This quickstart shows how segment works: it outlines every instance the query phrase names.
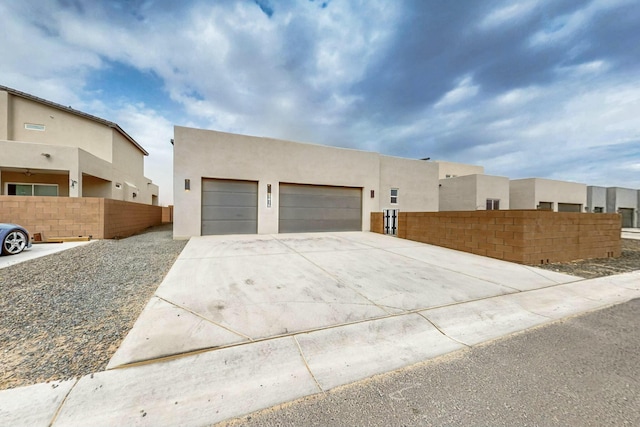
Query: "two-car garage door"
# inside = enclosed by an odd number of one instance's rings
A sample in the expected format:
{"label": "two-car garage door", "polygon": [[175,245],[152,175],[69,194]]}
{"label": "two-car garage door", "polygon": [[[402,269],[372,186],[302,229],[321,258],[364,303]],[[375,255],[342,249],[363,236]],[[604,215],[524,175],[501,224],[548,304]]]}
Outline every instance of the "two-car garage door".
{"label": "two-car garage door", "polygon": [[[360,231],[362,215],[362,188],[292,184],[281,183],[279,187],[279,215],[278,228],[280,233],[335,231]],[[258,214],[258,183],[254,181],[246,181],[211,179],[202,179],[202,235],[227,234],[257,234]]]}
{"label": "two-car garage door", "polygon": [[279,191],[279,233],[338,231],[361,231],[362,207],[362,188],[291,184],[280,184]]}

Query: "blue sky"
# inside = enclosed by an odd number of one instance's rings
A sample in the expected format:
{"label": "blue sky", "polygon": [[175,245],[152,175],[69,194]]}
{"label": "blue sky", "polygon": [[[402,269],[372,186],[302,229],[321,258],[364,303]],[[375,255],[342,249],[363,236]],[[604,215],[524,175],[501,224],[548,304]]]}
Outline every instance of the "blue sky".
{"label": "blue sky", "polygon": [[484,165],[487,173],[515,178],[540,177],[581,182],[591,185],[640,187],[640,4],[635,0],[524,0],[516,1],[366,0],[229,0],[225,1],[185,0],[26,0],[0,2],[0,83],[116,122],[151,153],[145,161],[145,174],[161,186],[160,203],[172,203],[172,148],[173,124],[366,150],[395,156],[438,159]]}

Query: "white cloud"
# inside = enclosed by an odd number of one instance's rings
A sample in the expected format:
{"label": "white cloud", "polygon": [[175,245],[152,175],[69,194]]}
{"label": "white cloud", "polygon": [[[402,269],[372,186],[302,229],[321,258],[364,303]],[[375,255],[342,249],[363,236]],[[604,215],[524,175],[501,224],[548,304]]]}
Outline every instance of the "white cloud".
{"label": "white cloud", "polygon": [[446,107],[450,107],[455,106],[464,102],[468,102],[472,98],[476,96],[479,90],[479,86],[473,84],[473,79],[469,76],[462,78],[455,88],[447,92],[434,106],[435,109]]}
{"label": "white cloud", "polygon": [[505,3],[505,5],[491,11],[480,22],[478,26],[482,30],[493,29],[507,25],[513,25],[518,21],[528,16],[540,3],[540,1],[534,0],[530,0],[526,1],[519,1],[514,3],[509,1]]}

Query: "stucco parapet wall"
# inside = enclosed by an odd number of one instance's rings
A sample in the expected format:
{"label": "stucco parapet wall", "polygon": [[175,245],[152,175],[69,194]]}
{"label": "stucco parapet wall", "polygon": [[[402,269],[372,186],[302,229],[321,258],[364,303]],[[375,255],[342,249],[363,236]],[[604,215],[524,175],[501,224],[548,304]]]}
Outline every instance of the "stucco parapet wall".
{"label": "stucco parapet wall", "polygon": [[[523,264],[536,265],[543,263],[563,262],[581,259],[617,257],[621,255],[621,217],[617,214],[566,213],[532,210],[510,210],[506,211],[416,212],[400,212],[399,217],[398,237]],[[372,213],[372,221],[380,221],[382,216],[378,213]],[[372,227],[372,231],[380,230],[380,227]]]}

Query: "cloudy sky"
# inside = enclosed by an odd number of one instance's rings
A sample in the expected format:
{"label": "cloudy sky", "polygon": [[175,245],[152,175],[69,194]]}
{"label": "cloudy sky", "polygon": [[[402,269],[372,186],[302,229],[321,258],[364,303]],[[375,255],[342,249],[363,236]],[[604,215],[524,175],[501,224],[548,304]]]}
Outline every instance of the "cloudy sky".
{"label": "cloudy sky", "polygon": [[395,156],[437,159],[484,165],[487,173],[515,178],[538,177],[575,181],[593,185],[640,188],[640,5],[637,0],[406,0],[20,0],[0,0],[0,83],[118,123],[151,153],[145,162],[146,175],[161,186],[161,204],[171,204],[173,124],[367,150]]}

